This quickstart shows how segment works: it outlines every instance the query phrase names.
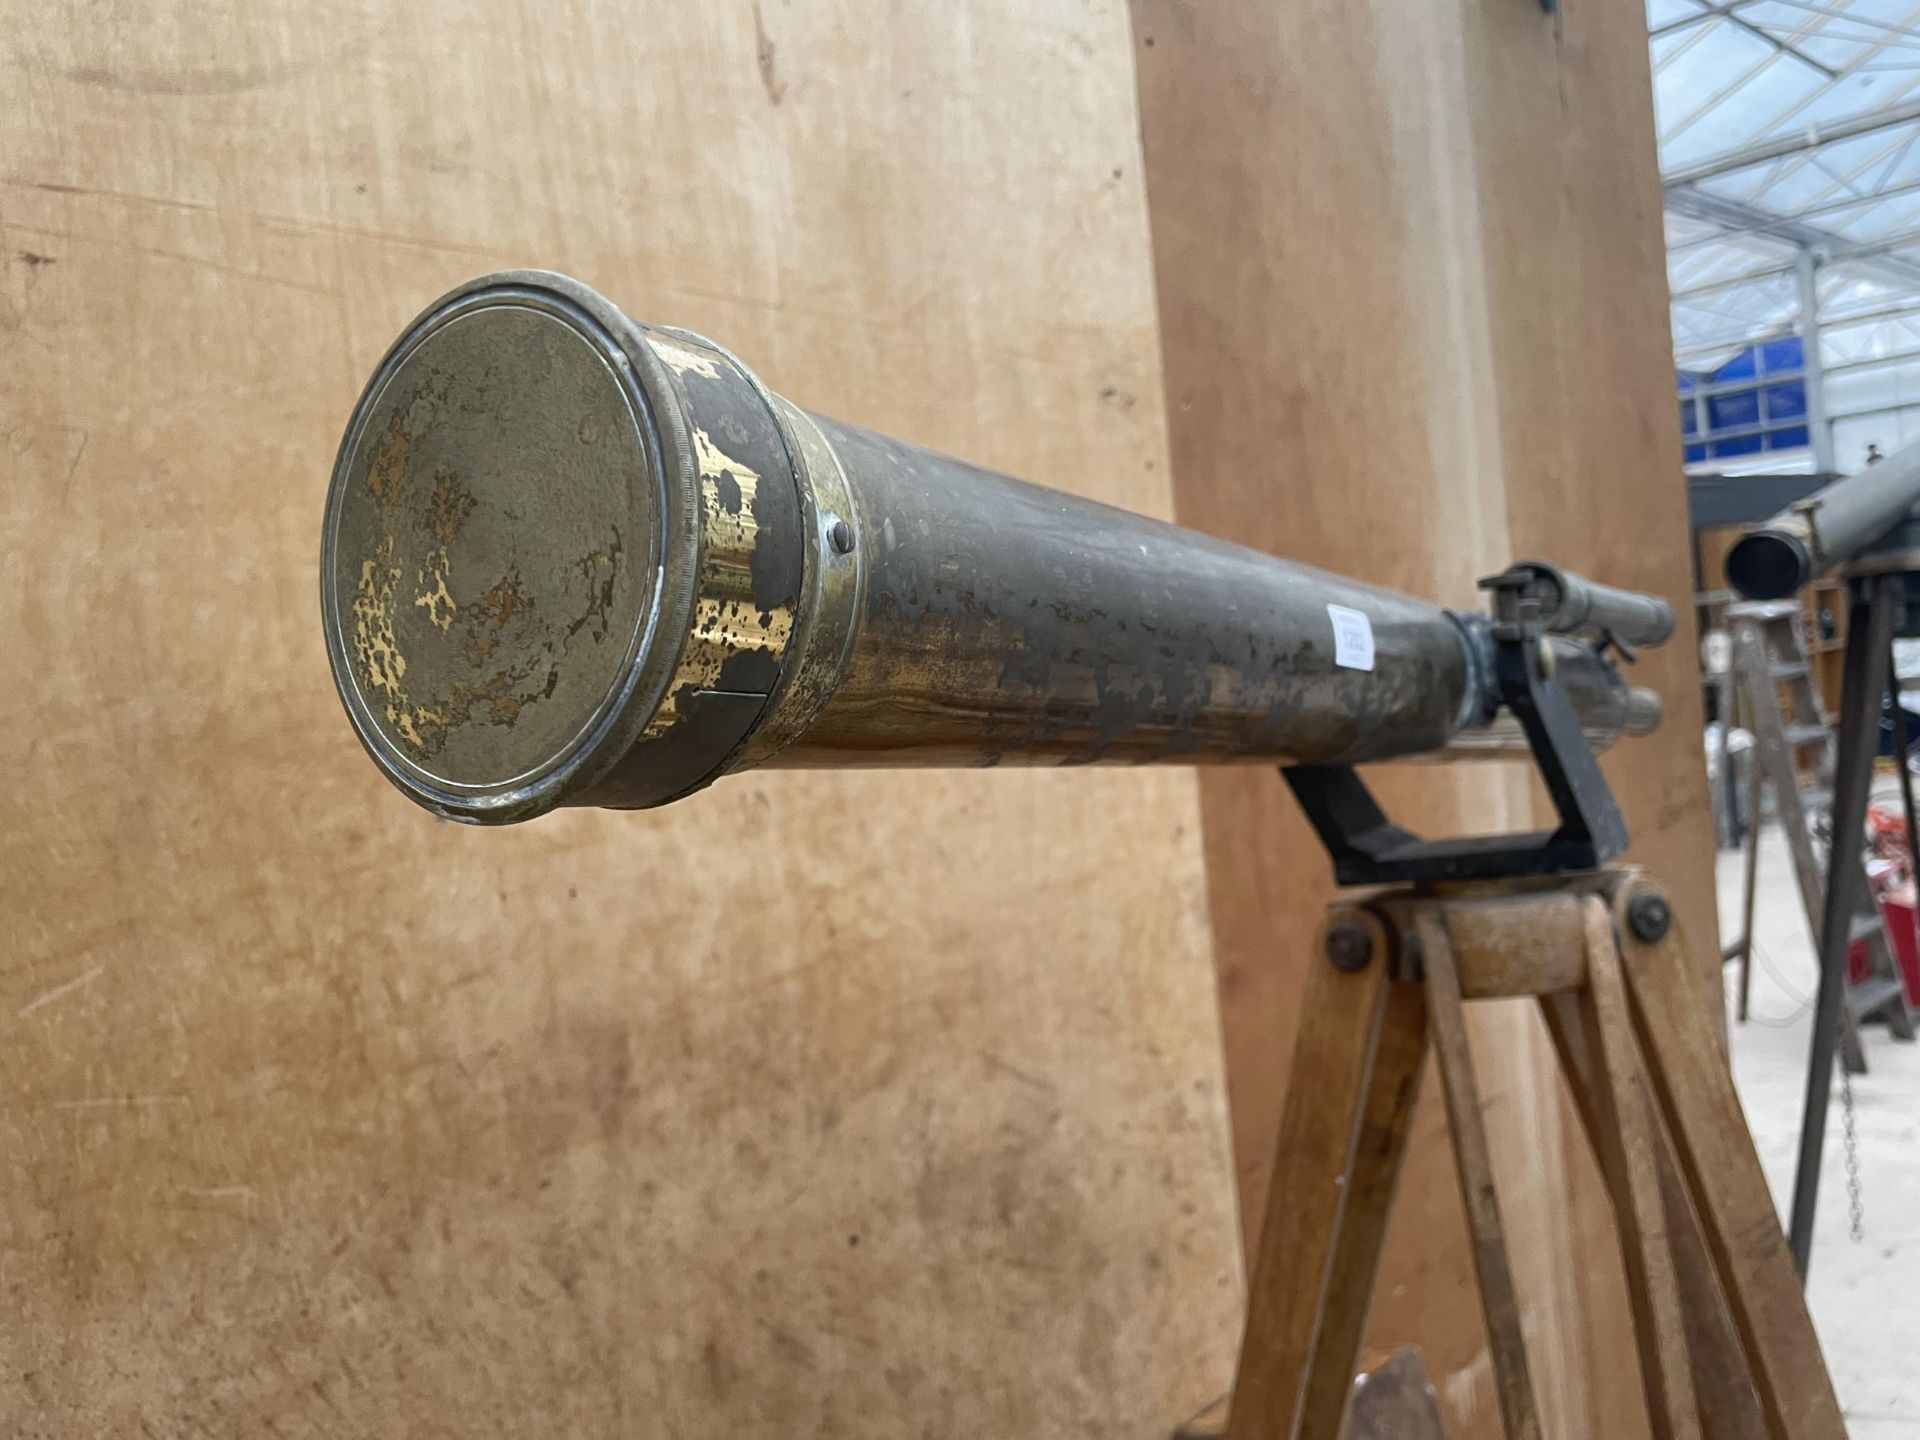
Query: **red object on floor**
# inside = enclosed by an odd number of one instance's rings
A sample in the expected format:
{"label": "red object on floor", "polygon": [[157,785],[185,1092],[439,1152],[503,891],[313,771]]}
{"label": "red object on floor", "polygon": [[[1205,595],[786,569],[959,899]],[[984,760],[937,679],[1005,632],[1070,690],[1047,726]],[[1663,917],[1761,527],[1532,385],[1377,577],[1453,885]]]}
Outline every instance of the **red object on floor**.
{"label": "red object on floor", "polygon": [[[1890,888],[1876,898],[1904,981],[1910,1003],[1920,1006],[1920,932],[1916,928],[1916,900],[1914,883],[1910,880]],[[1850,953],[1849,971],[1854,969]]]}
{"label": "red object on floor", "polygon": [[1884,803],[1872,803],[1868,811],[1868,846],[1871,853],[1896,862],[1904,872],[1911,872],[1911,861],[1907,854],[1907,839],[1904,813],[1899,807]]}
{"label": "red object on floor", "polygon": [[[1920,1006],[1920,920],[1916,913],[1916,891],[1907,850],[1904,812],[1889,803],[1877,802],[1869,806],[1867,876],[1911,1004]],[[1847,969],[1849,983],[1858,984],[1868,978],[1867,942],[1858,940],[1849,946]]]}

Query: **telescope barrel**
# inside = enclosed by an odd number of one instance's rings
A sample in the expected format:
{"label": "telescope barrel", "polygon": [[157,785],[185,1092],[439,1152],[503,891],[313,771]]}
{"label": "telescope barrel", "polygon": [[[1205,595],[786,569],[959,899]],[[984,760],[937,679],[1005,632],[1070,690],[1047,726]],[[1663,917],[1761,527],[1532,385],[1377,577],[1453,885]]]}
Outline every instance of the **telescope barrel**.
{"label": "telescope barrel", "polygon": [[1743,536],[1728,553],[1724,568],[1729,585],[1744,598],[1755,600],[1783,599],[1794,594],[1816,576],[1847,561],[1884,535],[1920,502],[1920,445],[1911,445],[1856,474],[1837,480],[1788,507]]}
{"label": "telescope barrel", "polygon": [[[1120,763],[1342,763],[1434,753],[1494,720],[1487,621],[1018,480],[801,410],[768,390],[724,349],[685,332],[639,326],[585,285],[545,272],[517,271],[479,279],[438,301],[403,334],[367,386],[344,437],[329,493],[322,554],[322,602],[333,674],[357,733],[381,769],[411,798],[446,817],[493,824],[527,818],[560,804],[650,807],[745,768]],[[1556,638],[1552,656],[1595,743],[1652,725],[1646,699],[1590,648]]]}

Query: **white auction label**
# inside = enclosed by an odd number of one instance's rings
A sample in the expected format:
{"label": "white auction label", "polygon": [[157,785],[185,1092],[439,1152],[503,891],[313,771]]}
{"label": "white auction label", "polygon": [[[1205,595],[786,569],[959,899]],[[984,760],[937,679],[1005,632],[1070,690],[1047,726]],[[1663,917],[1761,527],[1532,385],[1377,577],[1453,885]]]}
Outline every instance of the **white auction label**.
{"label": "white auction label", "polygon": [[1334,631],[1336,665],[1370,672],[1374,667],[1374,639],[1370,620],[1364,612],[1329,602],[1326,608]]}

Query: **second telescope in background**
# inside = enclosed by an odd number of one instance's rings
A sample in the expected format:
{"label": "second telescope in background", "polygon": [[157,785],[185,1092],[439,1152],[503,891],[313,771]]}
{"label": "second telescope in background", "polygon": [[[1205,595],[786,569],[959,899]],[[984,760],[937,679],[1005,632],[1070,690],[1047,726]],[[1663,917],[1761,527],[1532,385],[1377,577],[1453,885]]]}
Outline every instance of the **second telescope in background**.
{"label": "second telescope in background", "polygon": [[1728,584],[1745,599],[1757,600],[1783,599],[1798,592],[1817,575],[1845,563],[1880,539],[1920,503],[1920,445],[1910,445],[1856,474],[1836,481],[1792,504],[1741,537],[1728,553],[1724,568]]}

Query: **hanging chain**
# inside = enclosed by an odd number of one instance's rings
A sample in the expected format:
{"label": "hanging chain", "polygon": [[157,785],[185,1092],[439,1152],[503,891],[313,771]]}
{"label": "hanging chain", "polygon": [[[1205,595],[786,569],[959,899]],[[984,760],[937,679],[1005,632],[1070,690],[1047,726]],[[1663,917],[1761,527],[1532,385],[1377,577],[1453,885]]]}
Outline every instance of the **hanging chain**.
{"label": "hanging chain", "polygon": [[1864,1243],[1865,1234],[1854,1099],[1851,1077],[1843,1061],[1840,1066],[1844,1157],[1848,1198],[1849,1228],[1850,1239],[1856,1244]]}

